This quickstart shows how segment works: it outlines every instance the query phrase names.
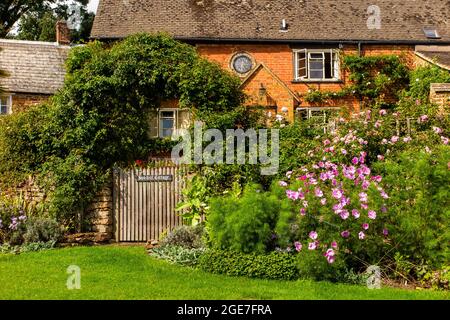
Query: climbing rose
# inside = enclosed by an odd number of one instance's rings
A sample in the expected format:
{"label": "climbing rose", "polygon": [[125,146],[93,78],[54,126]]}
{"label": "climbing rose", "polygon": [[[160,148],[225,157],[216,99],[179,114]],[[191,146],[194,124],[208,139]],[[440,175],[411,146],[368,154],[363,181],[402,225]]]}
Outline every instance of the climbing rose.
{"label": "climbing rose", "polygon": [[326,205],[327,201],[327,199],[326,198],[322,198],[320,201],[320,202],[322,205]]}
{"label": "climbing rose", "polygon": [[295,248],[297,252],[301,251],[302,249],[302,245],[301,243],[297,241],[297,242],[294,243]]}
{"label": "climbing rose", "polygon": [[350,232],[347,230],[346,230],[342,232],[341,235],[343,238],[348,238],[350,236]]}
{"label": "climbing rose", "polygon": [[313,231],[312,230],[309,234],[309,236],[312,240],[316,240],[318,236],[317,232]]}
{"label": "climbing rose", "polygon": [[387,229],[383,229],[383,235],[386,236],[389,234],[388,230]]}
{"label": "climbing rose", "polygon": [[323,192],[320,188],[316,188],[315,190],[315,194],[317,197],[321,197],[323,196]]}
{"label": "climbing rose", "polygon": [[366,237],[364,233],[365,232],[360,231],[362,232],[359,232],[358,236],[360,240],[366,239],[364,238]]}
{"label": "climbing rose", "polygon": [[359,163],[359,159],[356,157],[355,156],[352,160],[352,162],[355,166],[356,165]]}
{"label": "climbing rose", "polygon": [[352,211],[352,215],[356,218],[354,219],[358,219],[360,216],[360,214],[358,210],[354,209]]}
{"label": "climbing rose", "polygon": [[337,242],[335,241],[334,240],[331,244],[332,248],[336,249],[338,246]]}
{"label": "climbing rose", "polygon": [[279,184],[281,187],[286,187],[288,184],[284,181],[280,181]]}
{"label": "climbing rose", "polygon": [[332,192],[333,197],[336,199],[340,199],[342,196],[343,195],[341,190],[337,189],[333,189]]}
{"label": "climbing rose", "polygon": [[383,116],[387,114],[387,111],[383,109],[381,109],[379,113],[382,117]]}
{"label": "climbing rose", "polygon": [[369,228],[369,224],[365,223],[362,225],[362,227],[364,230],[368,230]]}
{"label": "climbing rose", "polygon": [[434,127],[432,128],[435,133],[440,134],[444,131],[440,128],[438,127]]}

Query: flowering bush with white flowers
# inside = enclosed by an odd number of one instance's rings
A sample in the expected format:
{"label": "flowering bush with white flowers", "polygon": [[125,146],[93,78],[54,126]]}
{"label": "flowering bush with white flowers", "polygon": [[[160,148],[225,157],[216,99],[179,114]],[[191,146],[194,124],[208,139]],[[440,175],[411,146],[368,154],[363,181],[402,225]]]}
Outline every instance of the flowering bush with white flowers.
{"label": "flowering bush with white flowers", "polygon": [[281,213],[276,230],[278,244],[283,248],[294,251],[319,251],[323,257],[329,264],[333,264],[338,259],[346,260],[348,266],[357,268],[377,261],[382,254],[389,231],[383,224],[388,213],[386,202],[389,196],[382,186],[382,177],[372,174],[371,170],[365,163],[365,153],[355,156],[350,164],[338,164],[327,161],[321,161],[311,166],[306,166],[296,171],[287,173],[286,179],[279,182],[279,196],[284,192],[286,197],[291,204],[293,210]]}

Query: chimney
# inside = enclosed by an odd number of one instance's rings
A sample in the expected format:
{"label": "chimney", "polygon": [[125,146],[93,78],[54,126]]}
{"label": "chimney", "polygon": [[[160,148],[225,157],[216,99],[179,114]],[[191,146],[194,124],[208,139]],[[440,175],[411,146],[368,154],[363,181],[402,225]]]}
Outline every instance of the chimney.
{"label": "chimney", "polygon": [[56,24],[56,40],[59,45],[69,45],[71,42],[71,38],[70,34],[71,34],[69,27],[67,25],[66,21],[58,21]]}

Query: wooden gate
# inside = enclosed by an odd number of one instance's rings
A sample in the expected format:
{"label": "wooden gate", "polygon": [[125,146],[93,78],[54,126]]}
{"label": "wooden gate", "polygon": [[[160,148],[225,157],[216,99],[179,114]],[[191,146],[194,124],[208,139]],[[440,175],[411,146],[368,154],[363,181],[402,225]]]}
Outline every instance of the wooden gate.
{"label": "wooden gate", "polygon": [[114,183],[113,194],[116,240],[122,242],[143,242],[153,240],[159,240],[161,233],[182,224],[182,220],[179,215],[175,210],[176,205],[181,199],[181,192],[184,181],[183,169],[166,160],[156,160],[151,163],[149,168],[141,169],[116,169],[114,173]]}

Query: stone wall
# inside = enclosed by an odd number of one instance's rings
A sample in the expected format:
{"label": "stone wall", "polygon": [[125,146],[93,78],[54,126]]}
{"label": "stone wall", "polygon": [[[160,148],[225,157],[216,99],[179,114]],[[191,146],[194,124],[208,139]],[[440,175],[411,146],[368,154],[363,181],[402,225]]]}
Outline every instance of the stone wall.
{"label": "stone wall", "polygon": [[12,96],[12,109],[13,113],[21,112],[32,106],[38,105],[48,100],[50,96],[49,95],[33,94],[17,93]]}
{"label": "stone wall", "polygon": [[432,83],[430,89],[430,102],[437,104],[442,107],[442,110],[447,109],[446,111],[448,112],[448,108],[450,108],[450,83]]}
{"label": "stone wall", "polygon": [[95,197],[91,204],[89,206],[86,211],[86,217],[89,222],[88,226],[86,231],[97,233],[97,237],[101,239],[101,242],[106,241],[113,239],[114,229],[113,205],[112,184],[108,183]]}

